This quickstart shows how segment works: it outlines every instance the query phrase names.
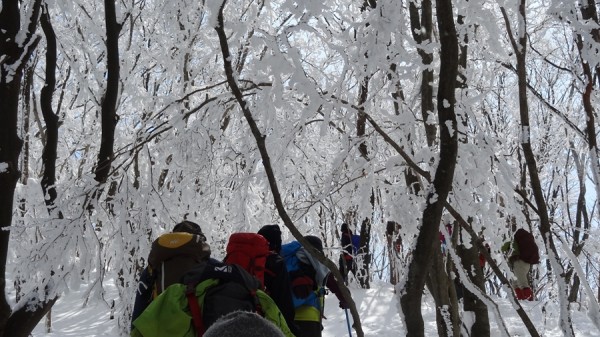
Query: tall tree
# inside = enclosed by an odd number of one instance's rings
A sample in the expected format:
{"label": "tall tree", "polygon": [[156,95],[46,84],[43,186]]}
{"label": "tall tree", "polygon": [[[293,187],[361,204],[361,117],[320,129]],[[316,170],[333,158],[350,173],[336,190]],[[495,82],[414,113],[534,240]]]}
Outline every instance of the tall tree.
{"label": "tall tree", "polygon": [[106,90],[101,102],[102,130],[101,141],[95,173],[95,179],[99,184],[104,184],[107,180],[114,157],[114,140],[115,128],[119,118],[117,114],[117,103],[119,91],[120,66],[119,53],[119,46],[118,42],[122,24],[117,21],[115,4],[115,0],[105,0],[106,47],[107,53],[107,73]]}
{"label": "tall tree", "polygon": [[458,72],[458,41],[453,17],[452,2],[448,0],[436,0],[437,20],[441,43],[440,58],[440,70],[437,105],[438,124],[440,128],[440,138],[439,161],[430,190],[427,192],[422,220],[412,258],[408,267],[408,274],[405,286],[400,295],[400,303],[405,319],[407,335],[412,337],[424,336],[424,324],[420,310],[413,310],[421,306],[422,292],[427,274],[431,265],[431,260],[438,238],[439,227],[445,202],[452,185],[458,147],[456,116],[454,110],[456,101],[455,96],[456,80]]}
{"label": "tall tree", "polygon": [[[36,310],[30,311],[25,310],[26,306],[12,313],[6,297],[6,265],[13,211],[13,201],[16,185],[20,175],[19,158],[22,146],[22,141],[18,134],[18,109],[20,97],[19,93],[24,67],[41,38],[35,34],[38,23],[42,1],[38,0],[23,3],[18,0],[3,0],[0,10],[0,114],[2,121],[0,125],[0,192],[0,233],[0,288],[3,292],[0,296],[0,336],[27,336],[51,305],[51,302],[42,300]],[[24,25],[21,24],[21,8],[29,8],[29,14]],[[32,294],[28,294],[24,297],[31,299],[34,303],[40,300]],[[37,289],[43,292],[45,289]]]}

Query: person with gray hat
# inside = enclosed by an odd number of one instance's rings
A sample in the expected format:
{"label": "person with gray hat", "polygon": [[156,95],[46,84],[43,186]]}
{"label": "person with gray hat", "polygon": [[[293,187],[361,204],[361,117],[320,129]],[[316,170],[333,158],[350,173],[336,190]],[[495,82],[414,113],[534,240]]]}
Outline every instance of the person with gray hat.
{"label": "person with gray hat", "polygon": [[206,330],[203,336],[206,337],[286,337],[279,328],[269,321],[256,313],[245,311],[234,311],[220,318]]}

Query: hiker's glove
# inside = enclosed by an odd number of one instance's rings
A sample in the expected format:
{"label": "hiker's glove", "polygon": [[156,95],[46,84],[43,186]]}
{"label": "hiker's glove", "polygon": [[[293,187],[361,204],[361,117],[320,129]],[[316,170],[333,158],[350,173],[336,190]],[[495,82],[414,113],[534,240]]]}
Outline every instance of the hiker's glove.
{"label": "hiker's glove", "polygon": [[345,301],[340,301],[339,303],[339,307],[342,309],[349,309],[349,307]]}
{"label": "hiker's glove", "polygon": [[314,282],[310,277],[306,276],[296,277],[292,282],[292,290],[294,294],[297,298],[303,299],[309,296],[312,291]]}

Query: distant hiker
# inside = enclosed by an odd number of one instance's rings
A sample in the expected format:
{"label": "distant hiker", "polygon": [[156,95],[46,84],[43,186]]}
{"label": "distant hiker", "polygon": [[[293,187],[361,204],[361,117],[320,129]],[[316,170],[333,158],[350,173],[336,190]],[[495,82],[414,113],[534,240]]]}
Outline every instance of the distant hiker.
{"label": "distant hiker", "polygon": [[277,305],[284,316],[289,328],[295,335],[299,335],[299,331],[294,322],[294,318],[295,312],[292,298],[290,278],[286,266],[285,261],[280,254],[282,244],[281,231],[277,224],[263,226],[257,233],[261,235],[268,241],[269,245],[270,253],[267,257],[264,278],[264,283],[266,291],[271,297]]}
{"label": "distant hiker", "polygon": [[[484,254],[481,251],[479,254],[479,263],[481,268],[484,269],[486,263],[486,259]],[[488,243],[484,243],[484,246],[488,253],[489,254],[491,254],[491,249]]]}
{"label": "distant hiker", "polygon": [[356,265],[354,259],[355,255],[356,257],[357,250],[353,242],[353,234],[346,222],[341,225],[341,238],[342,252],[339,259],[339,268],[342,273],[345,282],[347,282],[349,273],[350,271],[354,275],[356,275]]}
{"label": "distant hiker", "polygon": [[[448,245],[449,245],[444,234],[440,230],[439,233],[439,237],[442,253],[445,256],[447,252]],[[445,225],[447,231],[450,236],[451,237],[452,237],[453,231],[453,226],[452,222],[448,221],[447,221]]]}
{"label": "distant hiker", "polygon": [[[332,291],[336,296],[342,309],[348,309],[347,305],[343,298],[335,280],[329,269],[306,251],[297,240],[282,246],[281,253],[286,262],[287,269],[290,274],[292,286],[292,295],[295,308],[295,322],[301,332],[296,337],[320,337],[323,328],[321,323],[323,318],[325,287]],[[323,247],[322,242],[317,236],[306,236],[305,239],[315,248],[323,254]]]}
{"label": "distant hiker", "polygon": [[220,318],[209,328],[205,332],[204,337],[283,337],[285,336],[280,329],[266,319],[255,313],[243,311],[235,311]]}
{"label": "distant hiker", "polygon": [[532,264],[536,264],[540,262],[539,251],[538,247],[532,234],[524,229],[520,228],[515,233],[512,241],[505,242],[501,249],[508,257],[508,263],[516,277],[513,281],[513,286],[518,300],[533,300],[533,292],[528,279],[528,275]]}
{"label": "distant hiker", "polygon": [[148,265],[140,274],[132,316],[132,322],[140,315],[155,297],[156,297],[170,285],[179,281],[184,274],[195,265],[210,258],[210,246],[206,243],[206,239],[199,225],[191,221],[185,220],[174,226],[173,231],[162,235],[152,243],[151,250],[148,259]]}

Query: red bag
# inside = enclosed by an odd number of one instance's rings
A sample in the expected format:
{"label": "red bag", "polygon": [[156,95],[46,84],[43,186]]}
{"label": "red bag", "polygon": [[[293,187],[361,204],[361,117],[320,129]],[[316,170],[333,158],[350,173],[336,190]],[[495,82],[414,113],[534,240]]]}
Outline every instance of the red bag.
{"label": "red bag", "polygon": [[536,264],[540,262],[539,250],[534,238],[532,234],[524,229],[520,228],[515,232],[514,239],[517,245],[519,254],[519,259],[530,264]]}
{"label": "red bag", "polygon": [[230,236],[226,249],[226,256],[224,260],[225,264],[236,264],[242,267],[249,273],[257,278],[260,282],[263,289],[264,289],[264,278],[265,266],[267,257],[270,253],[268,241],[261,234],[251,233],[235,233]]}

